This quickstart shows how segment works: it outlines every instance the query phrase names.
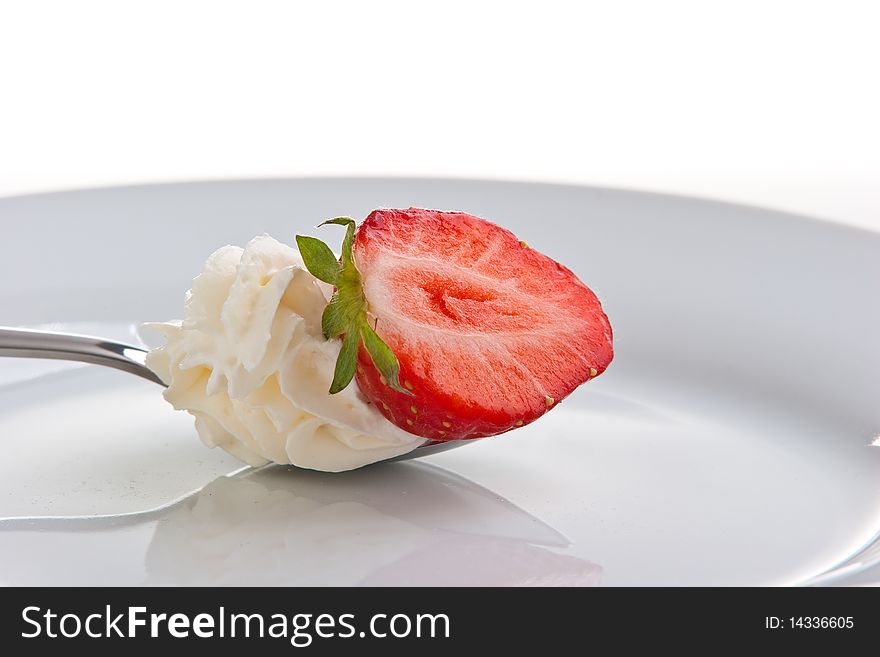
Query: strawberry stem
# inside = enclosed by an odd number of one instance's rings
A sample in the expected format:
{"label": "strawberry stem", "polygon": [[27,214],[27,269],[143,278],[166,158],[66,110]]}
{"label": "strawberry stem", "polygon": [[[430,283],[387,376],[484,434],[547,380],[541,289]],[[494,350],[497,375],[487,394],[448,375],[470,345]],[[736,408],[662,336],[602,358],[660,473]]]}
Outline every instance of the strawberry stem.
{"label": "strawberry stem", "polygon": [[336,286],[335,292],[322,313],[322,331],[326,340],[343,338],[329,393],[335,394],[346,388],[352,382],[357,366],[358,347],[362,342],[372,361],[390,387],[399,392],[412,396],[412,392],[400,385],[399,378],[399,363],[393,352],[370,325],[367,319],[369,309],[364,295],[361,275],[354,262],[353,245],[356,223],[350,217],[338,217],[321,223],[318,227],[329,224],[346,226],[346,233],[343,240],[341,260],[337,260],[328,246],[318,238],[296,235],[296,241],[307,270],[318,279]]}

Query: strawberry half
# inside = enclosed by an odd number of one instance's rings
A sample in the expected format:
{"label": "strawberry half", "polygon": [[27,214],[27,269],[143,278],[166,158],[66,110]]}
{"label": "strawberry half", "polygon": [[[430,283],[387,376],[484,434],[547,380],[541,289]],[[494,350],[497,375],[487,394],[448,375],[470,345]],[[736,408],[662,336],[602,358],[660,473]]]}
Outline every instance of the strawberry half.
{"label": "strawberry half", "polygon": [[581,384],[601,374],[613,359],[612,330],[597,298],[569,269],[532,249],[507,230],[470,214],[410,208],[406,210],[383,209],[372,212],[355,232],[355,221],[343,217],[329,222],[348,226],[341,259],[338,263],[328,247],[314,238],[296,236],[305,263],[313,275],[338,287],[324,314],[324,333],[328,339],[345,336],[330,393],[341,391],[355,375],[360,389],[392,423],[411,433],[438,441],[467,439],[494,435],[528,424],[549,410]]}

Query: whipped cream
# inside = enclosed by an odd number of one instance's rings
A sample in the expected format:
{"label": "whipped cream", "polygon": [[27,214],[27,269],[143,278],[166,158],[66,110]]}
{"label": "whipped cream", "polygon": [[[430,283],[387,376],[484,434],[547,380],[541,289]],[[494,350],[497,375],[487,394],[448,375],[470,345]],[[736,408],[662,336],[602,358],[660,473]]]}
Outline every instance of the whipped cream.
{"label": "whipped cream", "polygon": [[341,343],[323,339],[320,318],[333,289],[308,273],[298,251],[265,235],[253,239],[244,249],[229,245],[213,253],[187,293],[183,321],[147,324],[164,335],[167,344],[148,353],[146,364],[168,387],[163,395],[174,407],[194,415],[196,429],[205,445],[220,447],[252,466],[273,462],[326,471],[344,471],[409,452],[427,441],[390,424],[362,395],[354,382],[335,396],[328,393]]}

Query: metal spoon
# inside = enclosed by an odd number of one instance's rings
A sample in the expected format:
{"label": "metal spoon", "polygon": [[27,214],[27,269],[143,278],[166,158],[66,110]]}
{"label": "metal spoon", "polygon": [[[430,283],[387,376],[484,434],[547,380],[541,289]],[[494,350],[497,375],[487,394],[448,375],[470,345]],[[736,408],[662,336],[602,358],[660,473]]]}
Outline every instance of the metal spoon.
{"label": "metal spoon", "polygon": [[[0,356],[26,358],[53,359],[81,362],[105,366],[131,373],[161,385],[166,386],[144,363],[148,351],[143,348],[102,338],[65,333],[4,327],[0,327]],[[458,447],[474,441],[428,441],[412,452],[388,460],[403,460],[426,456]]]}

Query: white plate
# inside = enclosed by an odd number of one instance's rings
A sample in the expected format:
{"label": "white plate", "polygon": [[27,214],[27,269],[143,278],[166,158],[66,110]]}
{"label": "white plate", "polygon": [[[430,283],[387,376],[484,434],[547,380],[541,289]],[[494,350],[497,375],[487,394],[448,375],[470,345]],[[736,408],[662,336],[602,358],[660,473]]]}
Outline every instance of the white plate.
{"label": "white plate", "polygon": [[464,210],[495,220],[577,272],[602,298],[616,333],[616,358],[608,372],[529,428],[416,462],[385,464],[338,476],[275,468],[243,472],[230,456],[201,446],[187,416],[170,410],[153,384],[116,371],[52,362],[0,360],[0,434],[6,451],[0,465],[0,581],[10,584],[266,583],[271,584],[593,584],[616,585],[862,583],[879,580],[880,546],[880,448],[870,445],[880,431],[880,294],[880,235],[764,210],[674,197],[577,187],[464,181],[321,179],[205,183],[92,190],[0,200],[4,250],[0,280],[0,324],[57,327],[133,340],[137,323],[180,316],[184,292],[211,250],[265,232],[287,242],[328,216],[363,216],[375,206],[421,206]]}

